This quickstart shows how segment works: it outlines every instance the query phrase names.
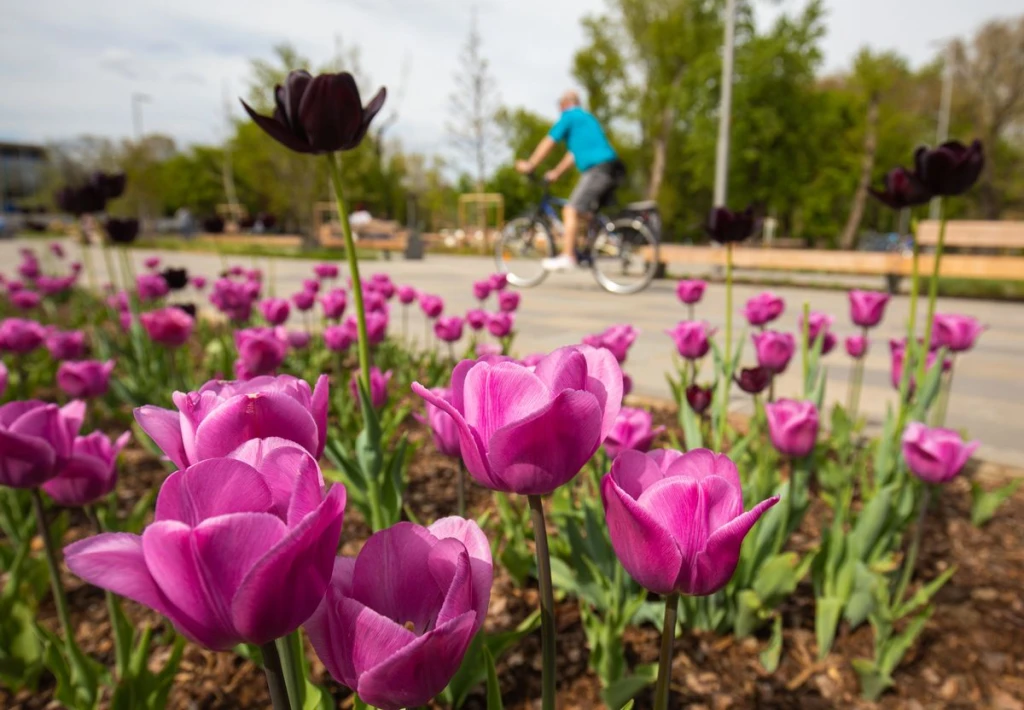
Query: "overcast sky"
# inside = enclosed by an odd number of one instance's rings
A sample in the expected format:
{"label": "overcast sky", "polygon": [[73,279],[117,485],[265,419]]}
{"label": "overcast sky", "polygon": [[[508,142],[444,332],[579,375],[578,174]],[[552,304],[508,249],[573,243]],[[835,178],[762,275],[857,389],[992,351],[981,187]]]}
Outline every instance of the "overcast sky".
{"label": "overcast sky", "polygon": [[[151,97],[143,107],[144,130],[170,134],[181,143],[217,141],[224,137],[223,91],[234,97],[245,93],[249,59],[269,56],[273,45],[288,40],[319,64],[332,58],[337,36],[362,48],[362,64],[374,83],[388,85],[400,115],[393,132],[410,148],[431,153],[451,153],[444,129],[456,60],[469,26],[469,0],[87,0],[13,0],[5,3],[0,45],[0,140],[43,141],[87,133],[115,137],[132,134],[131,95],[137,91]],[[580,17],[604,9],[606,0],[478,0],[485,46],[505,105],[522,105],[554,117],[556,95],[570,83],[569,68],[573,52],[581,45]],[[898,49],[918,65],[928,60],[942,38],[966,34],[990,18],[1024,12],[1024,0],[829,0],[829,33],[824,43],[827,70],[844,67],[861,45]],[[767,23],[779,13],[800,10],[807,0],[758,0],[759,22]]]}

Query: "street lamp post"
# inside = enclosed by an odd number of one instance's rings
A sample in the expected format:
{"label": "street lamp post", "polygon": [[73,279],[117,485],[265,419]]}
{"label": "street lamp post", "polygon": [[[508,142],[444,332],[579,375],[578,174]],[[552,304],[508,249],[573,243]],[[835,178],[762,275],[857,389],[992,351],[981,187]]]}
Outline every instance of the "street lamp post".
{"label": "street lamp post", "polygon": [[727,197],[728,165],[730,145],[731,112],[735,37],[736,5],[735,0],[726,0],[725,31],[722,66],[721,93],[719,112],[719,126],[716,150],[715,176],[713,202],[716,207],[725,206]]}
{"label": "street lamp post", "polygon": [[134,92],[131,96],[133,124],[134,135],[137,142],[140,141],[143,135],[143,125],[142,104],[147,103],[152,99],[149,95],[139,92]]}

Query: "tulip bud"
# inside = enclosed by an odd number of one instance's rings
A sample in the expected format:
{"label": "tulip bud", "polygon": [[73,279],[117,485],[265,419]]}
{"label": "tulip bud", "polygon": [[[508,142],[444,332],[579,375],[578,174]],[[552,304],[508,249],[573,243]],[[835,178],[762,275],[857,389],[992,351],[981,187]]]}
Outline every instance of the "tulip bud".
{"label": "tulip bud", "polygon": [[781,453],[794,458],[800,458],[810,455],[814,448],[819,430],[819,415],[813,402],[781,399],[773,403],[766,404],[765,408],[771,441],[777,450]]}
{"label": "tulip bud", "polygon": [[930,428],[919,422],[910,422],[905,429],[902,439],[902,453],[910,471],[929,484],[945,484],[960,473],[967,461],[980,445],[978,441],[964,442],[959,433],[952,430],[941,428]]}

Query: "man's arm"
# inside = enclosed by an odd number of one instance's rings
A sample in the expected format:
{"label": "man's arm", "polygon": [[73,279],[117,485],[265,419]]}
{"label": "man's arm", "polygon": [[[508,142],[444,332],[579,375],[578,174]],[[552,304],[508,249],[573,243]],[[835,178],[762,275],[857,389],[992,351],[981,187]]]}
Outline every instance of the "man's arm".
{"label": "man's arm", "polygon": [[574,156],[571,152],[567,152],[560,162],[556,166],[556,167],[546,173],[544,178],[549,182],[555,182],[575,163]]}
{"label": "man's arm", "polygon": [[516,162],[516,169],[523,173],[532,173],[540,163],[544,160],[554,147],[556,143],[550,136],[546,136],[538,145],[529,159],[525,161],[521,160]]}

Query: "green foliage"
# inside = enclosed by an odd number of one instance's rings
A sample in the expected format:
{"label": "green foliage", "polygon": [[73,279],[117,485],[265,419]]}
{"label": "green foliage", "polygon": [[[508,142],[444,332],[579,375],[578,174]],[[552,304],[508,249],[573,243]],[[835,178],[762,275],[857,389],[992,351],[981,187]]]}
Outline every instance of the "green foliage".
{"label": "green foliage", "polygon": [[1024,479],[1019,478],[991,491],[985,491],[977,481],[971,481],[971,494],[972,498],[971,517],[972,524],[977,527],[982,527],[994,516],[999,506],[1014,495],[1024,483]]}

